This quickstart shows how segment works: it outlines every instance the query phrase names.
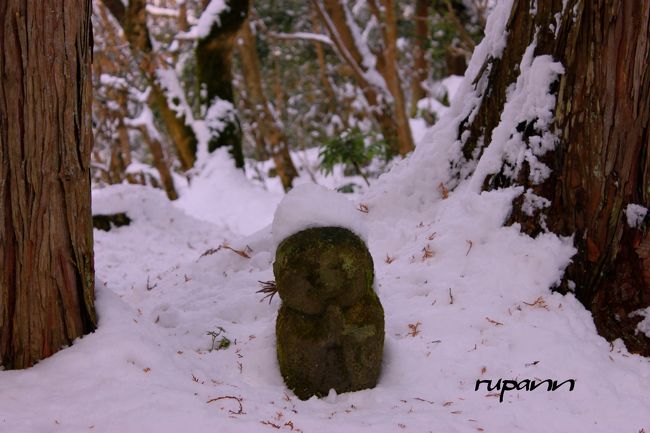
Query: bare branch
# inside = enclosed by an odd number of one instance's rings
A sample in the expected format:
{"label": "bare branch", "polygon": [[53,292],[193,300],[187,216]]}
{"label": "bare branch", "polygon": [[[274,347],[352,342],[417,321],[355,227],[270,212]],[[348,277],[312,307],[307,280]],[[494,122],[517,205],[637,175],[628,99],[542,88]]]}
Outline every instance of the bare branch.
{"label": "bare branch", "polygon": [[271,38],[285,40],[304,40],[317,42],[332,46],[334,45],[333,41],[325,35],[321,34],[304,32],[284,33],[268,32],[268,34]]}

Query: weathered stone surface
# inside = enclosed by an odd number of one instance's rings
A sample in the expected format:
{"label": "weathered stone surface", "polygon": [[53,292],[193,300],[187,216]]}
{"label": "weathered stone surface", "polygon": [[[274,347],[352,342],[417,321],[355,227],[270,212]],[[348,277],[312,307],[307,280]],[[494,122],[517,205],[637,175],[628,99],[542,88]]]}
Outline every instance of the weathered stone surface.
{"label": "weathered stone surface", "polygon": [[374,387],[379,376],[383,351],[384,333],[384,315],[382,306],[373,289],[374,270],[372,258],[362,240],[351,231],[338,227],[321,227],[304,230],[289,237],[278,246],[274,270],[278,292],[283,302],[278,315],[276,326],[278,361],[286,384],[301,399],[326,395],[332,387],[339,393]]}

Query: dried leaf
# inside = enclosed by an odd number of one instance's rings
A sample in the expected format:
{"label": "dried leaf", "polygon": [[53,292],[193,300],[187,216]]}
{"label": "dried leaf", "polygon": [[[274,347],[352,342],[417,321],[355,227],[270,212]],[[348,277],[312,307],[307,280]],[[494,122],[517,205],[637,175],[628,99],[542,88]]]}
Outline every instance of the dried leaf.
{"label": "dried leaf", "polygon": [[434,253],[429,244],[428,244],[422,249],[423,253],[421,260],[424,261],[434,256]]}
{"label": "dried leaf", "polygon": [[418,335],[421,331],[418,327],[422,324],[419,321],[414,324],[408,324],[408,327],[410,330],[407,335],[414,337]]}
{"label": "dried leaf", "polygon": [[244,250],[239,250],[231,247],[227,244],[225,243],[220,246],[233,252],[244,258],[250,259],[251,257],[249,253],[253,251],[252,250],[249,246],[246,246]]}
{"label": "dried leaf", "polygon": [[438,189],[443,199],[447,199],[449,196],[449,191],[445,185],[441,182],[440,182],[438,186]]}
{"label": "dried leaf", "polygon": [[533,307],[547,309],[548,311],[548,306],[542,296],[539,296],[538,298],[531,303],[526,302],[524,301],[523,303],[528,306]]}

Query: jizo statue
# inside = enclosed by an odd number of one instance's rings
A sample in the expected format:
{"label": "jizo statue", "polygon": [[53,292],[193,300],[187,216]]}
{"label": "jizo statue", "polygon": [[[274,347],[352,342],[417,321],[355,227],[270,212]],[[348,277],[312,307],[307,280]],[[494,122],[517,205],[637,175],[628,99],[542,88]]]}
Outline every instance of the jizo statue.
{"label": "jizo statue", "polygon": [[279,296],[283,300],[276,322],[277,352],[280,369],[286,385],[301,399],[325,396],[332,389],[340,393],[375,387],[380,373],[384,339],[384,311],[373,287],[374,275],[373,260],[364,242],[350,230],[339,227],[318,227],[304,230],[290,236],[279,245],[273,267]]}

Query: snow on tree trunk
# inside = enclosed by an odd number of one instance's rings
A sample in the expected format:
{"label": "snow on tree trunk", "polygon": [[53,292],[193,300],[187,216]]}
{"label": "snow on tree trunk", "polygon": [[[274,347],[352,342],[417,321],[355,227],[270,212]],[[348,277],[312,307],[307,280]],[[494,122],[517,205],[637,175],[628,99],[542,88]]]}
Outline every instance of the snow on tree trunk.
{"label": "snow on tree trunk", "polygon": [[380,41],[381,49],[374,52],[363,36],[363,32],[356,22],[348,4],[339,0],[312,0],[313,5],[330,36],[337,54],[341,60],[351,68],[352,73],[366,100],[388,146],[389,156],[398,155],[406,155],[414,149],[412,134],[408,120],[406,103],[397,66],[397,28],[393,0],[382,0],[381,5],[375,1],[366,3],[373,17],[370,21],[379,23],[381,37]]}
{"label": "snow on tree trunk", "polygon": [[91,100],[91,59],[92,53],[91,2],[87,0],[51,0],[45,8],[38,2],[7,0],[0,3],[0,68],[3,78],[0,82],[0,361],[5,368],[25,368],[52,354],[95,328],[93,238],[90,199],[90,158],[92,139],[90,108]]}
{"label": "snow on tree trunk", "polygon": [[151,85],[151,93],[147,102],[153,111],[158,113],[177,151],[183,170],[190,170],[196,161],[199,143],[196,133],[191,125],[193,121],[188,110],[182,110],[180,106],[184,105],[178,96],[163,86],[170,86],[169,79],[161,83],[166,75],[158,70],[158,62],[152,46],[151,39],[146,20],[146,2],[142,0],[136,0],[130,1],[127,7],[119,0],[102,0],[105,5],[120,24],[139,64],[141,71]]}
{"label": "snow on tree trunk", "polygon": [[[212,24],[207,34],[199,39],[196,48],[197,76],[201,90],[205,91],[202,101],[208,108],[208,127],[211,133],[208,149],[211,152],[220,147],[226,146],[235,161],[236,168],[244,168],[244,158],[242,150],[242,133],[234,109],[234,99],[232,81],[232,58],[235,40],[238,31],[246,19],[248,8],[248,0],[232,0],[228,2],[220,0],[215,0],[215,4],[220,3],[226,7],[221,13],[212,18]],[[210,13],[210,4],[205,12]]]}
{"label": "snow on tree trunk", "polygon": [[[577,253],[567,270],[560,291],[572,291],[591,311],[599,332],[610,340],[622,337],[629,350],[650,356],[650,339],[636,328],[642,317],[634,313],[650,305],[650,241],[646,225],[642,222],[632,227],[627,223],[626,209],[631,203],[647,208],[650,203],[650,75],[647,71],[650,57],[650,0],[634,2],[607,2],[603,0],[534,1],[514,0],[508,17],[504,12],[507,5],[499,4],[495,13],[502,14],[491,21],[505,20],[507,38],[503,47],[495,45],[476,75],[470,76],[479,102],[459,121],[458,136],[462,152],[455,165],[455,178],[460,181],[469,175],[470,188],[481,190],[520,185],[524,193],[516,200],[510,223],[519,222],[526,233],[534,235],[546,230],[574,238]],[[486,31],[486,40],[496,41],[497,36]]]}

